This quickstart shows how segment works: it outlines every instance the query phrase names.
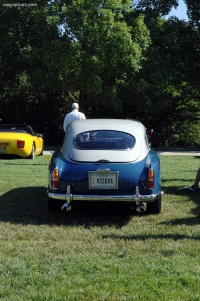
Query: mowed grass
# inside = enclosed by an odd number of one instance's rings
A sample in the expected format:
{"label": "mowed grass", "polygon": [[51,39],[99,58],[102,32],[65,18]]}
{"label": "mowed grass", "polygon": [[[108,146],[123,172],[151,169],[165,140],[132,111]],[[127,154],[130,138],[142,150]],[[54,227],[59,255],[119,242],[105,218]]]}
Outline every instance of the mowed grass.
{"label": "mowed grass", "polygon": [[189,193],[188,188],[192,183],[200,163],[200,158],[192,156],[162,156],[161,161],[162,185],[165,195],[162,202],[162,213],[158,215],[140,215],[123,208],[103,208],[87,207],[77,208],[68,213],[49,213],[47,209],[47,173],[50,156],[37,157],[33,160],[17,159],[0,159],[0,165],[1,175],[0,182],[0,300],[26,301],[30,300],[41,301],[88,300],[109,301],[146,300],[150,301],[159,300],[188,300],[195,301],[200,300],[200,193]]}

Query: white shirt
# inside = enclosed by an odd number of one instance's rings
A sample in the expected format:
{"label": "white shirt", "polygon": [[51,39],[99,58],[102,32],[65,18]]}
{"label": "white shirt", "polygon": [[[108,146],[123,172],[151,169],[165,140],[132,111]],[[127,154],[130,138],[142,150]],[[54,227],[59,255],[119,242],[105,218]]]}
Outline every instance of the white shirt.
{"label": "white shirt", "polygon": [[85,115],[77,110],[78,109],[73,109],[72,112],[71,112],[67,114],[66,115],[64,119],[63,128],[64,131],[66,131],[66,129],[67,125],[73,121],[77,120],[86,119]]}

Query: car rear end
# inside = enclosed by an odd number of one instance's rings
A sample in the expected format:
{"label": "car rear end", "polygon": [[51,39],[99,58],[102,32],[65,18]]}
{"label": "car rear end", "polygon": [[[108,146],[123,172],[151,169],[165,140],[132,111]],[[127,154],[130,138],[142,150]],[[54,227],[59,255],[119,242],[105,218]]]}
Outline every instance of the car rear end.
{"label": "car rear end", "polygon": [[120,202],[125,202],[133,204],[138,208],[142,208],[143,205],[154,201],[159,197],[160,191],[160,164],[159,159],[156,153],[149,149],[145,136],[145,130],[141,125],[139,131],[131,132],[124,129],[123,133],[115,123],[115,129],[108,129],[109,125],[105,128],[83,131],[80,133],[73,132],[73,128],[68,130],[62,150],[55,152],[51,160],[49,171],[49,192],[50,204],[52,204],[52,199],[56,199],[62,201],[65,208],[69,208],[75,202],[81,201]]}
{"label": "car rear end", "polygon": [[23,157],[26,157],[30,155],[30,151],[31,147],[29,146],[30,142],[29,136],[31,135],[25,133],[17,132],[13,130],[0,130],[0,155],[15,155]]}

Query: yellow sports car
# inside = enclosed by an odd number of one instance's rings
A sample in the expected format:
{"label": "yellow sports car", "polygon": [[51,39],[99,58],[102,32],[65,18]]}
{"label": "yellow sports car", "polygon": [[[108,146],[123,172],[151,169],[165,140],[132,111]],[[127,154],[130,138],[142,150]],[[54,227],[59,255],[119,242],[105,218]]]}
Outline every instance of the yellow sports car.
{"label": "yellow sports car", "polygon": [[0,124],[0,155],[14,155],[26,158],[34,159],[36,155],[43,155],[43,150],[44,146],[43,135],[41,134],[35,133],[31,127],[31,126],[24,124]]}

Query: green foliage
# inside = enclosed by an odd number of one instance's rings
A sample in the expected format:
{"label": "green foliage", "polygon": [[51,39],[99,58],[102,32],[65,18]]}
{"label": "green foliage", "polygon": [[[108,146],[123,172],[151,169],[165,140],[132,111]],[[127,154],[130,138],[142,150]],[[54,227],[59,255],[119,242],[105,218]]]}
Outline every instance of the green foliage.
{"label": "green foliage", "polygon": [[174,7],[178,5],[178,0],[159,1],[155,0],[148,1],[144,0],[137,1],[121,0],[117,1],[59,0],[52,1],[38,0],[34,2],[35,6],[23,5],[4,0],[1,5],[0,16],[1,35],[0,40],[0,91],[1,113],[0,118],[5,122],[23,122],[30,123],[36,131],[44,133],[46,144],[61,143],[63,135],[62,126],[64,116],[70,109],[71,102],[76,101],[80,103],[80,108],[88,118],[103,117],[128,118],[139,119],[149,128],[154,128],[157,135],[157,144],[193,145],[198,140],[199,124],[200,70],[199,61],[199,8],[198,1],[185,0],[188,10],[189,22],[181,21],[176,18],[165,20],[164,16]]}
{"label": "green foliage", "polygon": [[157,17],[160,15],[167,15],[173,7],[176,8],[177,8],[178,4],[178,0],[140,0],[136,1],[133,1],[134,4],[137,10],[138,9],[144,11],[145,15],[146,15],[151,18],[153,17]]}
{"label": "green foliage", "polygon": [[[69,4],[64,1],[62,8],[61,23],[64,27],[63,38],[71,41],[71,46],[74,50],[71,54],[72,56],[68,62],[72,71],[75,76],[70,84],[72,87],[76,84],[76,89],[80,90],[80,101],[82,106],[88,111],[94,98],[98,101],[101,100],[101,105],[105,107],[119,107],[119,99],[117,93],[119,85],[122,85],[130,75],[135,74],[141,67],[141,62],[144,57],[144,50],[148,47],[149,41],[149,34],[141,16],[137,17],[131,27],[125,22],[124,13],[128,14],[130,10],[130,1],[114,1],[104,2],[95,0],[91,5],[91,1],[73,1]],[[74,60],[74,56],[77,58],[76,63],[71,65]]]}
{"label": "green foliage", "polygon": [[139,109],[136,115],[139,119],[143,121],[148,128],[154,128],[155,132],[154,141],[155,145],[195,145],[199,139],[199,114],[200,110],[199,103],[199,82],[198,71],[196,68],[198,64],[196,48],[191,49],[196,43],[198,35],[198,31],[189,24],[176,19],[172,19],[166,22],[162,19],[158,18],[156,22],[149,24],[151,27],[151,34],[152,42],[148,50],[147,59],[143,65],[138,77],[138,83],[143,77],[143,83],[139,92],[135,96],[133,91],[133,97],[140,99]]}
{"label": "green foliage", "polygon": [[187,10],[189,18],[192,23],[199,28],[200,24],[200,10],[199,1],[197,0],[185,0],[185,2],[187,6]]}
{"label": "green foliage", "polygon": [[[58,143],[59,139],[59,135],[55,135],[60,129],[63,119],[63,115],[62,111],[66,102],[64,98],[65,91],[63,73],[62,68],[65,63],[61,60],[63,51],[60,39],[58,35],[57,19],[48,15],[47,10],[46,1],[39,1],[35,7],[24,6],[3,6],[1,22],[1,26],[2,30],[0,50],[1,60],[0,72],[1,76],[0,85],[2,110],[0,118],[5,122],[23,122],[30,123],[36,131],[42,132],[49,143],[54,136],[54,143]],[[55,109],[61,113],[55,121]],[[52,137],[48,137],[50,130]],[[61,109],[57,109],[60,105]]]}

